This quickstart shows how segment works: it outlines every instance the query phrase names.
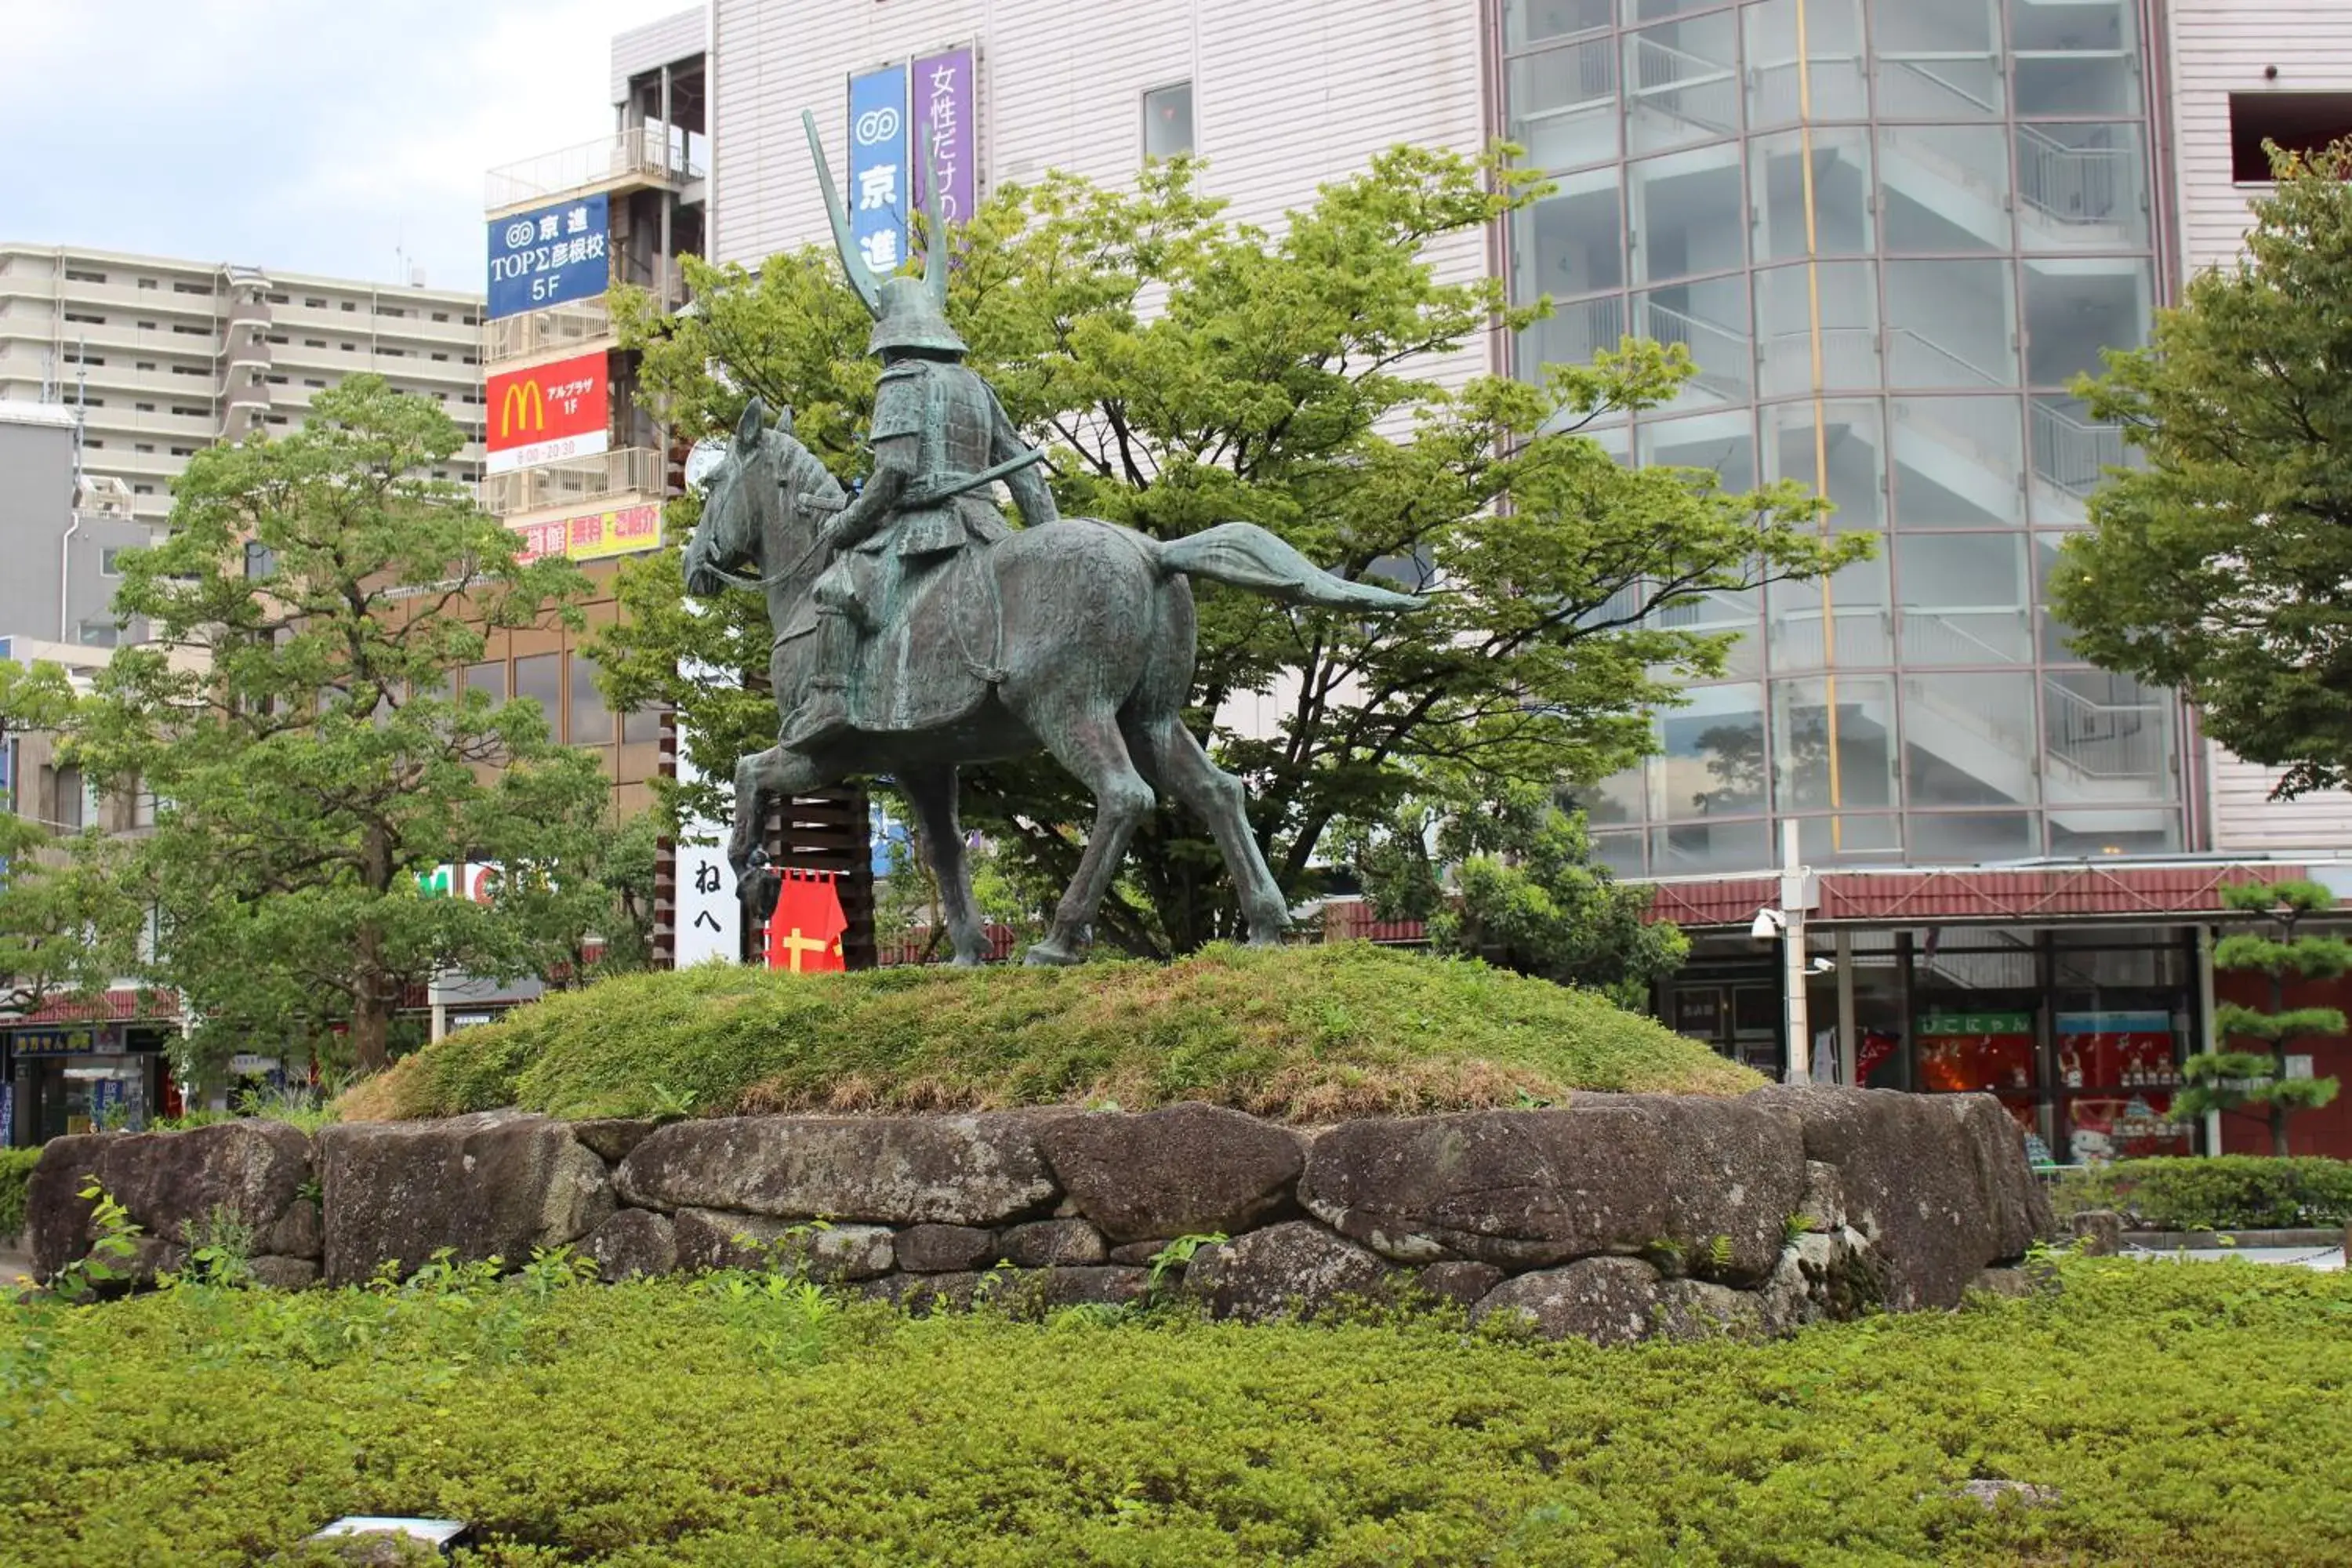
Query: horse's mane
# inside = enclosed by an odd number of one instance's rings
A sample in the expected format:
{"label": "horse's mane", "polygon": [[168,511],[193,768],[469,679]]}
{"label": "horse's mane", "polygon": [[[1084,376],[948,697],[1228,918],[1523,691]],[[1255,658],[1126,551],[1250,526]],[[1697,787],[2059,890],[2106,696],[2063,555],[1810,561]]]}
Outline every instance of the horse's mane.
{"label": "horse's mane", "polygon": [[822,462],[797,437],[778,429],[770,436],[781,445],[783,461],[778,477],[788,502],[804,493],[835,504],[846,501],[847,494]]}

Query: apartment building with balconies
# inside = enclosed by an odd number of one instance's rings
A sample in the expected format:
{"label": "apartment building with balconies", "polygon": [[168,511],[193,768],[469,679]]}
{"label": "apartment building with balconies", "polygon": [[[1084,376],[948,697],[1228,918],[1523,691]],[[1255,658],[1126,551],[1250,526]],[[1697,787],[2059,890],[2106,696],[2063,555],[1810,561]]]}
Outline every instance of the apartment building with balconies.
{"label": "apartment building with balconies", "polygon": [[397,390],[439,400],[469,437],[441,477],[469,481],[478,478],[481,461],[481,295],[469,291],[322,278],[235,266],[60,247],[0,243],[0,401],[63,403],[80,414],[83,473],[120,482],[138,521],[159,525],[170,512],[172,485],[196,450],[217,440],[300,426],[313,395],[360,371],[380,374]]}

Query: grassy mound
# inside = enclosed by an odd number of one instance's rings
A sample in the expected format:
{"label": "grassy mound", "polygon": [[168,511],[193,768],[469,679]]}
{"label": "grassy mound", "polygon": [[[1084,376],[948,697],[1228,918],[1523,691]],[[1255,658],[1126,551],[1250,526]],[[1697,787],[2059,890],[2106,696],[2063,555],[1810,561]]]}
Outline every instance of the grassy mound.
{"label": "grassy mound", "polygon": [[426,1118],[515,1104],[572,1119],[690,1108],[695,1114],[782,1110],[919,1111],[1112,1101],[1129,1110],[1199,1099],[1296,1122],[1553,1101],[1578,1089],[1739,1094],[1762,1081],[1754,1074],[1597,995],[1484,967],[1352,943],[1262,951],[1216,947],[1175,963],[1102,963],[1067,970],[1003,967],[971,973],[915,968],[803,977],[721,966],[626,977],[547,999],[497,1025],[465,1030],[428,1047],[345,1097],[345,1120]]}
{"label": "grassy mound", "polygon": [[[424,1514],[473,1521],[484,1540],[457,1563],[626,1568],[960,1564],[991,1568],[1456,1565],[1874,1568],[1903,1563],[2315,1567],[2352,1562],[2344,1454],[2352,1447],[2352,1277],[2235,1262],[2173,1264],[2112,1259],[2065,1263],[2061,1295],[1818,1328],[1780,1344],[1539,1345],[1467,1331],[1458,1315],[1339,1327],[1251,1326],[1074,1310],[1042,1326],[987,1315],[911,1320],[742,1277],[547,1288],[546,1271],[493,1283],[459,1269],[403,1289],[263,1294],[196,1286],[91,1310],[0,1307],[0,1560],[28,1568],[321,1561],[278,1552],[339,1514]],[[1961,1489],[1986,1478],[2034,1485],[2036,1506],[1982,1507]]]}

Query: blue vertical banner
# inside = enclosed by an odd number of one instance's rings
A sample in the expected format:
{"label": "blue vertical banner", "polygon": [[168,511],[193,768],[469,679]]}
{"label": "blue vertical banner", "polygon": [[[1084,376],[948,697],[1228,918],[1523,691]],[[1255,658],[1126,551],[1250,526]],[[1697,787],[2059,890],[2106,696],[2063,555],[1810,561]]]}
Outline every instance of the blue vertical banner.
{"label": "blue vertical banner", "polygon": [[896,272],[907,257],[910,200],[908,84],[904,64],[851,77],[848,85],[848,188],[844,194],[853,241],[868,268],[879,277]]}

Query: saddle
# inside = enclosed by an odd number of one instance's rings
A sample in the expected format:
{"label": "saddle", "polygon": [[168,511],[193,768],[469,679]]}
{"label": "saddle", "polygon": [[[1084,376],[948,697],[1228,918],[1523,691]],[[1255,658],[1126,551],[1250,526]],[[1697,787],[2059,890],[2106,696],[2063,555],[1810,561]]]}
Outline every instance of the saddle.
{"label": "saddle", "polygon": [[1003,675],[1003,613],[990,545],[974,542],[938,564],[900,557],[894,568],[912,579],[887,598],[902,608],[864,638],[850,683],[850,713],[856,730],[873,732],[900,732],[935,728],[956,721],[982,705]]}

